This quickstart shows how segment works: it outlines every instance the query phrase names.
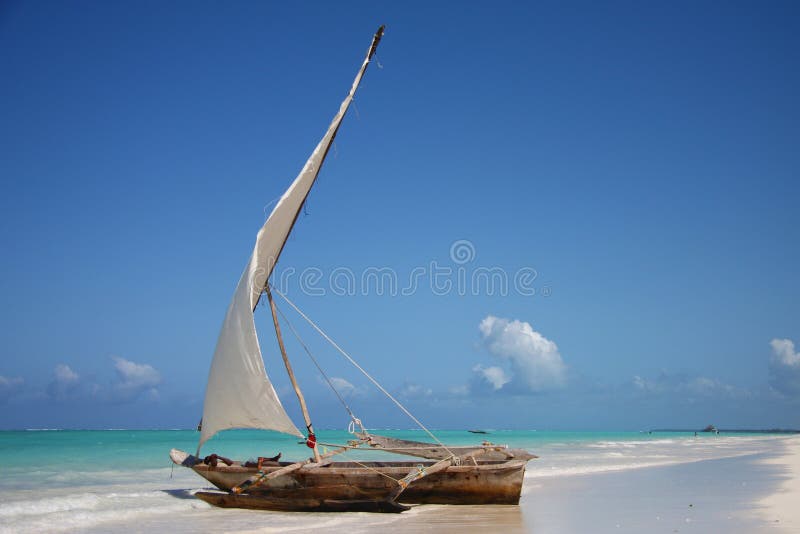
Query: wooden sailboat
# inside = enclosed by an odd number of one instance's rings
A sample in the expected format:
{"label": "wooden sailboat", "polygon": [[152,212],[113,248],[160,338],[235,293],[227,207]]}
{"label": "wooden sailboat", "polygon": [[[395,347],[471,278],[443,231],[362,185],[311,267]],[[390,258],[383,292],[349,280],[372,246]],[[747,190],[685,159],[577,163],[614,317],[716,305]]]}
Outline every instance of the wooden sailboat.
{"label": "wooden sailboat", "polygon": [[[523,450],[511,449],[486,442],[472,447],[445,446],[374,379],[287,299],[289,304],[384,393],[432,437],[435,443],[400,440],[369,433],[351,411],[353,439],[325,453],[320,453],[310,415],[284,346],[276,307],[269,284],[269,278],[364,74],[383,35],[383,25],[376,33],[351,88],[326,132],[298,176],[281,198],[258,234],[252,255],[240,279],[223,323],[209,373],[198,447],[196,455],[175,449],[169,453],[173,462],[192,469],[221,490],[196,492],[197,497],[217,506],[292,511],[355,511],[400,512],[408,508],[403,503],[478,504],[518,504],[526,463],[535,456]],[[269,429],[305,439],[314,456],[298,462],[280,462],[275,459],[261,459],[257,465],[243,464],[213,455],[201,459],[200,450],[205,442],[220,431],[235,428]],[[255,328],[254,312],[263,294],[267,297],[282,358],[298,399],[306,428],[305,435],[300,432],[285,411],[266,372]],[[427,461],[337,462],[330,458],[349,450],[375,450],[423,458]]]}

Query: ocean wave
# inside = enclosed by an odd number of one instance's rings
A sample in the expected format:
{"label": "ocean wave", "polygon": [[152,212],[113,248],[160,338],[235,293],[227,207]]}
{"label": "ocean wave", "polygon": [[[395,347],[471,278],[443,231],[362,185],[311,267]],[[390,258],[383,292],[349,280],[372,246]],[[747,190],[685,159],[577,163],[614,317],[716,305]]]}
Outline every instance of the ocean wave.
{"label": "ocean wave", "polygon": [[162,514],[173,514],[190,511],[201,506],[210,506],[198,500],[193,502],[172,504],[158,507],[149,506],[124,510],[108,510],[70,514],[56,514],[56,517],[47,517],[36,520],[27,520],[22,524],[13,524],[0,527],[0,533],[19,533],[58,532],[82,530],[114,522],[135,525],[137,520]]}
{"label": "ocean wave", "polygon": [[6,502],[0,505],[0,518],[12,518],[17,516],[40,515],[79,509],[93,509],[100,503],[101,497],[96,494],[81,494],[55,498],[49,498],[33,500],[25,500]]}
{"label": "ocean wave", "polygon": [[602,441],[585,445],[591,448],[634,448],[645,445],[665,445],[674,444],[676,440],[670,439],[655,439],[653,440],[637,440],[615,441]]}
{"label": "ocean wave", "polygon": [[76,495],[64,495],[30,499],[24,499],[0,504],[0,517],[2,521],[0,532],[48,532],[84,529],[110,522],[126,522],[130,524],[138,518],[162,514],[170,514],[196,509],[206,509],[211,506],[196,499],[173,499],[160,490],[147,491],[118,492],[102,493],[84,493]]}
{"label": "ocean wave", "polygon": [[532,479],[565,476],[585,475],[630,470],[651,467],[655,467],[685,463],[690,463],[697,460],[689,460],[685,462],[680,461],[636,462],[620,464],[602,464],[565,467],[557,467],[553,466],[549,469],[538,470],[534,469],[526,470],[525,475],[525,479]]}

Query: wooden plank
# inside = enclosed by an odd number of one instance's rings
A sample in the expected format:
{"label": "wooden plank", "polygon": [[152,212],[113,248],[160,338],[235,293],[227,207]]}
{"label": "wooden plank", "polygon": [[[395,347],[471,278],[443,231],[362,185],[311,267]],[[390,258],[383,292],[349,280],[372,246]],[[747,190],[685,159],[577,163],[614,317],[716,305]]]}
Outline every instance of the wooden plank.
{"label": "wooden plank", "polygon": [[312,468],[309,464],[315,464],[314,467],[320,467],[327,464],[322,462],[322,460],[341,453],[346,452],[349,448],[343,447],[320,456],[320,462],[313,462],[309,459],[289,465],[268,473],[259,473],[251,477],[237,486],[232,487],[230,491],[235,494],[243,493],[252,486],[262,484],[267,481],[290,473],[297,470],[305,467]]}
{"label": "wooden plank", "polygon": [[236,494],[201,491],[195,493],[195,496],[208,503],[216,506],[263,510],[290,511],[339,512],[364,512],[387,513],[399,513],[410,509],[410,507],[396,503],[378,499],[374,500],[346,500],[309,498],[305,499],[284,499],[261,495]]}
{"label": "wooden plank", "polygon": [[429,467],[413,470],[405,477],[399,481],[397,488],[390,493],[388,500],[394,502],[397,498],[409,485],[422,478],[446,469],[454,464],[459,464],[468,457],[474,458],[489,452],[485,449],[477,449],[461,455],[442,460]]}

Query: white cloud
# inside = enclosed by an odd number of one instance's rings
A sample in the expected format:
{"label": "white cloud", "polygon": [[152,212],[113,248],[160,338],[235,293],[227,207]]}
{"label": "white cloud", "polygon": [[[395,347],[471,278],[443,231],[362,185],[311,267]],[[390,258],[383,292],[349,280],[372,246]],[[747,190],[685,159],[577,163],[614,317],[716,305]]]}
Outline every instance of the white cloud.
{"label": "white cloud", "polygon": [[402,387],[398,393],[400,396],[408,398],[425,397],[432,395],[433,392],[432,389],[413,383],[405,383]]}
{"label": "white cloud", "polygon": [[788,339],[776,339],[771,340],[772,354],[769,362],[770,384],[776,391],[787,395],[800,394],[800,353],[796,352],[794,342]]}
{"label": "white cloud", "polygon": [[344,397],[351,396],[356,393],[357,389],[352,383],[343,378],[337,377],[331,377],[330,381],[334,388]]}
{"label": "white cloud", "polygon": [[0,403],[5,403],[19,392],[22,388],[24,381],[23,379],[18,377],[10,378],[0,375]]}
{"label": "white cloud", "polygon": [[54,371],[55,377],[59,382],[68,383],[73,383],[79,381],[79,375],[72,370],[68,365],[64,364],[60,364],[56,366]]}
{"label": "white cloud", "polygon": [[640,391],[653,392],[658,390],[658,384],[650,380],[643,378],[639,375],[635,375],[632,380],[633,384],[636,389]]}
{"label": "white cloud", "polygon": [[684,386],[685,390],[696,395],[705,396],[734,396],[745,392],[736,387],[722,382],[718,380],[700,376],[689,379]]}
{"label": "white cloud", "polygon": [[23,379],[18,377],[16,378],[8,378],[4,376],[0,375],[0,388],[4,388],[13,386],[18,385],[23,383]]}
{"label": "white cloud", "polygon": [[790,367],[800,367],[800,354],[795,351],[794,343],[788,339],[779,339],[775,338],[770,343],[773,350],[773,360],[782,365]]}
{"label": "white cloud", "polygon": [[650,394],[684,394],[687,398],[700,397],[737,397],[750,395],[748,391],[722,382],[718,380],[702,376],[689,376],[685,374],[671,374],[663,370],[655,379],[648,379],[637,375],[632,378],[632,386],[638,391]]}
{"label": "white cloud", "polygon": [[141,364],[119,357],[113,357],[115,369],[117,374],[118,381],[112,385],[114,400],[122,402],[132,401],[139,397],[141,394],[145,393],[151,398],[158,398],[158,392],[157,387],[161,382],[161,376],[159,372],[151,366],[147,364]]}
{"label": "white cloud", "polygon": [[478,373],[480,377],[492,386],[493,390],[499,390],[506,384],[512,380],[501,367],[494,366],[486,367],[479,364],[473,367],[472,371]]}
{"label": "white cloud", "polygon": [[469,394],[470,390],[469,385],[463,384],[465,385],[460,385],[449,387],[448,391],[451,395],[458,396],[465,396]]}
{"label": "white cloud", "polygon": [[80,376],[66,364],[58,364],[54,369],[53,378],[47,387],[47,394],[51,399],[60,400],[64,400],[77,394],[80,384]]}
{"label": "white cloud", "polygon": [[533,329],[529,323],[497,317],[490,315],[482,320],[479,327],[484,344],[490,353],[510,366],[509,372],[497,366],[485,368],[481,366],[475,371],[496,390],[514,386],[525,391],[536,392],[565,386],[567,368],[563,361],[556,344]]}

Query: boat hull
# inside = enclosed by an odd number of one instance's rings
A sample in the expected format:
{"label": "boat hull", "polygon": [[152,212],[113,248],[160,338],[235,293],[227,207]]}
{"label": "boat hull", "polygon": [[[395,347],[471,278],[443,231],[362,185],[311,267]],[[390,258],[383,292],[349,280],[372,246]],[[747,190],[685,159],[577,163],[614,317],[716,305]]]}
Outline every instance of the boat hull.
{"label": "boat hull", "polygon": [[195,496],[208,503],[219,507],[279,511],[328,512],[361,512],[398,513],[411,509],[407,506],[383,500],[342,500],[310,498],[294,499],[275,498],[261,494],[236,494],[221,492],[198,491]]}
{"label": "boat hull", "polygon": [[[248,488],[249,500],[245,499],[236,505],[237,498],[198,496],[213,504],[224,506],[238,506],[243,503],[264,509],[309,509],[324,501],[384,501],[397,486],[396,482],[420,466],[430,466],[433,462],[367,462],[363,463],[335,462],[321,467],[303,468]],[[510,460],[499,462],[478,462],[474,465],[452,466],[411,483],[398,499],[402,503],[471,505],[480,504],[518,504],[527,460]],[[192,466],[194,471],[220,489],[226,492],[257,474],[259,470],[238,465],[210,467],[204,464]],[[265,468],[262,472],[268,473],[288,464]],[[255,497],[263,497],[262,505],[252,504]]]}

